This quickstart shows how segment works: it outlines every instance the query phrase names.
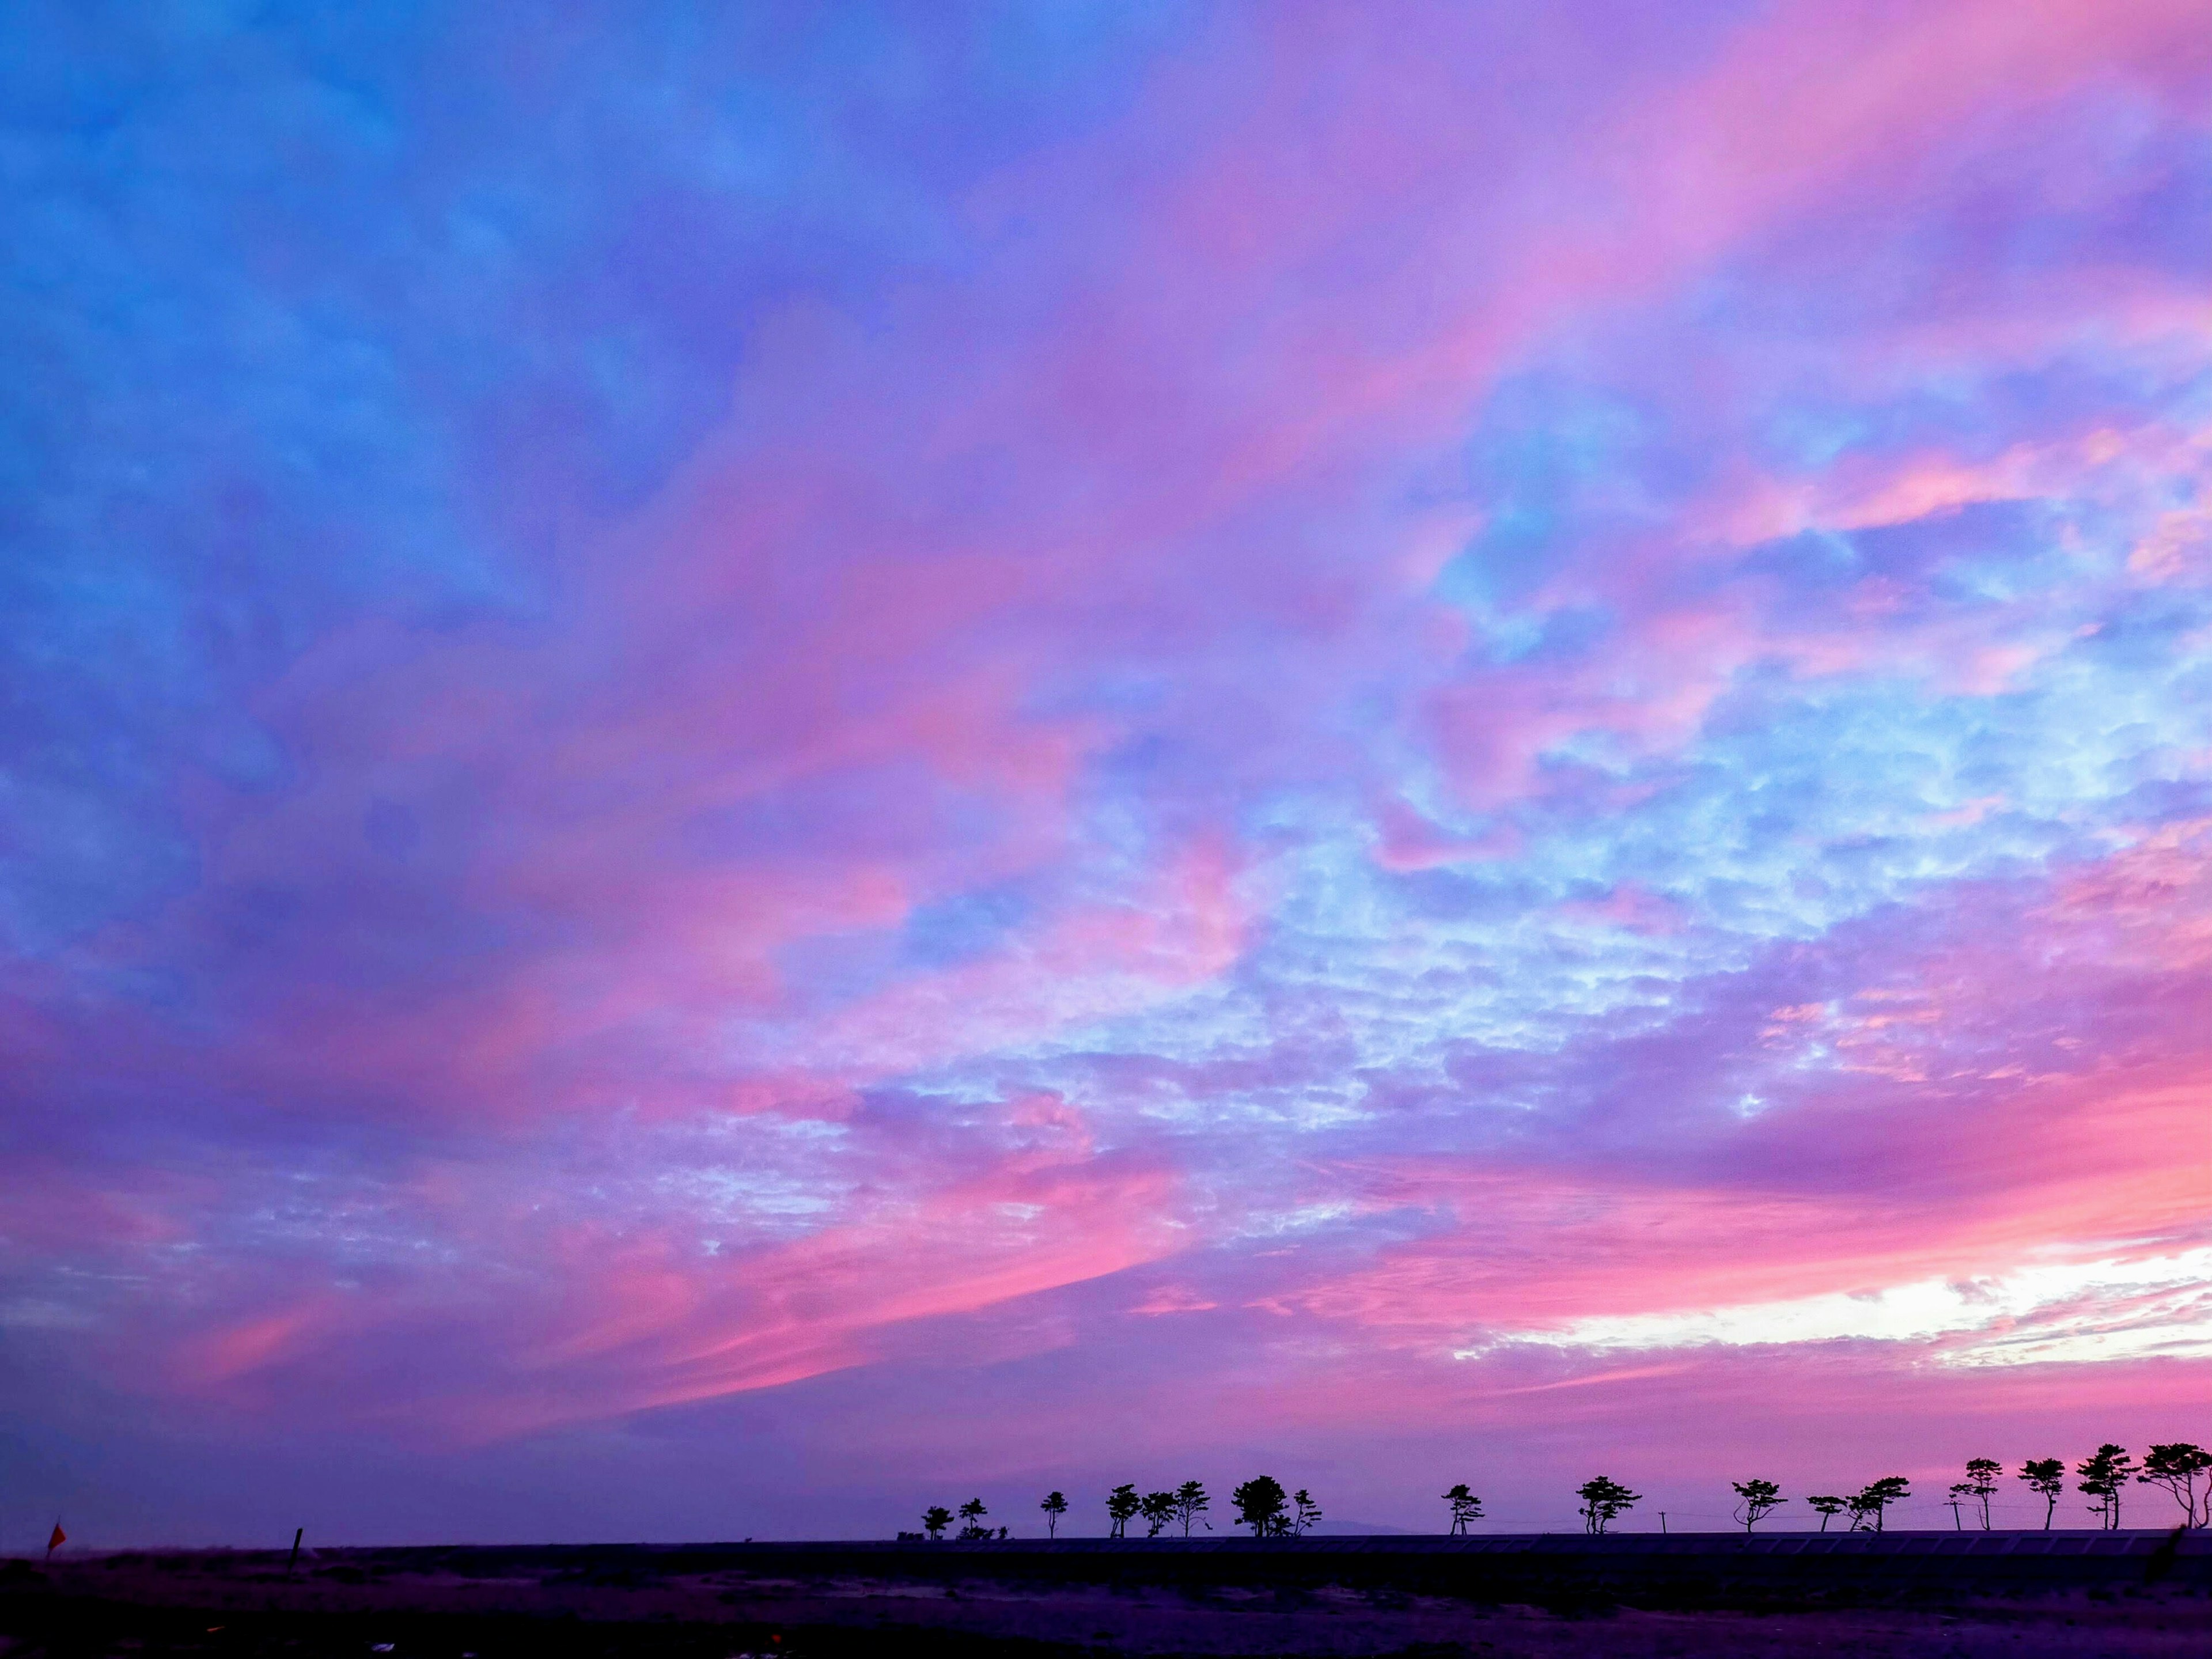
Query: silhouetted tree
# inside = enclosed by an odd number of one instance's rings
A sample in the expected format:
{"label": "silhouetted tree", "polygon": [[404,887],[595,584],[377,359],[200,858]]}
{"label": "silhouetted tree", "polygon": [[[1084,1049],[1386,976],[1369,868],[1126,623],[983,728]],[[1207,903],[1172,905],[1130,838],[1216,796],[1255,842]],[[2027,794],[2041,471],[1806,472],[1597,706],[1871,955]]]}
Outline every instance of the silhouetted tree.
{"label": "silhouetted tree", "polygon": [[944,1531],[954,1518],[951,1511],[941,1505],[933,1505],[925,1510],[921,1518],[927,1535],[933,1540],[941,1540]]}
{"label": "silhouetted tree", "polygon": [[1752,1531],[1757,1522],[1784,1502],[1778,1482],[1755,1478],[1742,1482],[1730,1483],[1741,1501],[1735,1512],[1737,1519],[1741,1520],[1747,1534]]}
{"label": "silhouetted tree", "polygon": [[1594,1478],[1577,1489],[1577,1494],[1583,1501],[1583,1514],[1587,1532],[1602,1535],[1610,1522],[1641,1500],[1641,1496],[1606,1477]]}
{"label": "silhouetted tree", "polygon": [[1147,1524],[1146,1537],[1154,1537],[1176,1517],[1176,1496],[1170,1492],[1161,1491],[1146,1494],[1140,1503],[1139,1512]]}
{"label": "silhouetted tree", "polygon": [[2105,1529],[2117,1529],[2119,1524],[2122,1490],[2136,1470],[2131,1455],[2117,1444],[2105,1443],[2091,1458],[2075,1466],[2080,1479],[2078,1489],[2098,1501],[2092,1504],[2093,1512],[2099,1514]]}
{"label": "silhouetted tree", "polygon": [[1808,1504],[1821,1516],[1820,1531],[1825,1532],[1830,1519],[1847,1508],[1850,1500],[1843,1497],[1832,1495],[1816,1495],[1807,1498]]}
{"label": "silhouetted tree", "polygon": [[1482,1517],[1481,1500],[1473,1493],[1468,1483],[1462,1482],[1455,1485],[1442,1496],[1450,1507],[1451,1526],[1450,1535],[1465,1535],[1472,1520]]}
{"label": "silhouetted tree", "polygon": [[1126,1483],[1113,1489],[1106,1502],[1111,1522],[1110,1537],[1118,1538],[1126,1536],[1126,1523],[1139,1511],[1141,1502],[1133,1483]]}
{"label": "silhouetted tree", "polygon": [[1252,1527],[1255,1538],[1274,1535],[1284,1517],[1288,1498],[1283,1487],[1272,1477],[1261,1475],[1239,1485],[1232,1491],[1231,1500],[1238,1516],[1238,1524]]}
{"label": "silhouetted tree", "polygon": [[1945,1502],[1954,1510],[1954,1530],[1962,1530],[1961,1504],[1971,1502],[1972,1489],[1969,1482],[1953,1483],[1948,1489],[1948,1495]]}
{"label": "silhouetted tree", "polygon": [[1301,1535],[1322,1517],[1322,1511],[1306,1490],[1300,1488],[1293,1494],[1291,1501],[1296,1507],[1291,1527],[1294,1535]]}
{"label": "silhouetted tree", "polygon": [[1210,1506],[1210,1498],[1202,1482],[1194,1480],[1182,1483],[1174,1494],[1176,1517],[1180,1522],[1183,1537],[1188,1537],[1192,1526]]}
{"label": "silhouetted tree", "polygon": [[2018,1477],[2028,1484],[2034,1492],[2046,1498],[2045,1531],[2051,1528],[2056,1504],[2062,1496],[2064,1489],[2066,1470],[2063,1459],[2052,1458],[2024,1461]]}
{"label": "silhouetted tree", "polygon": [[1984,1531],[1991,1530],[1990,1500],[1998,1488],[1998,1480],[2002,1472],[1999,1461],[1988,1458],[1972,1458],[1966,1465],[1966,1480],[1954,1491],[1974,1500],[1978,1504]]}
{"label": "silhouetted tree", "polygon": [[1055,1490],[1048,1493],[1040,1506],[1048,1516],[1048,1537],[1056,1537],[1057,1521],[1066,1514],[1069,1506],[1067,1499],[1062,1492]]}
{"label": "silhouetted tree", "polygon": [[[2146,1456],[2138,1482],[2165,1486],[2185,1510],[2185,1525],[2193,1528],[2212,1528],[2212,1453],[2191,1443],[2153,1443]],[[2201,1507],[2196,1492],[2199,1475],[2208,1475],[2207,1487]]]}
{"label": "silhouetted tree", "polygon": [[963,1524],[958,1538],[966,1540],[986,1539],[992,1535],[991,1529],[981,1525],[982,1517],[988,1512],[981,1498],[975,1498],[960,1506],[958,1515]]}
{"label": "silhouetted tree", "polygon": [[1911,1496],[1908,1479],[1899,1475],[1878,1479],[1845,1503],[1852,1516],[1852,1530],[1883,1531],[1886,1508]]}

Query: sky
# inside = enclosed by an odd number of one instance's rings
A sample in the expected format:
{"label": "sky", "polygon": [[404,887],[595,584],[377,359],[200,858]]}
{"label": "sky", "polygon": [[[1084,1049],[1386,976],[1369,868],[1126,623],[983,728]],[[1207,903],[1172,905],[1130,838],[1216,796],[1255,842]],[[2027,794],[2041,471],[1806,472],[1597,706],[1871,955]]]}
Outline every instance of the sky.
{"label": "sky", "polygon": [[[1022,1535],[1055,1486],[1095,1534],[1109,1486],[1277,1475],[1343,1525],[1441,1531],[1446,1485],[1470,1482],[1494,1531],[1574,1527],[1574,1485],[1602,1473],[1647,1495],[1626,1526],[1727,1526],[1730,1480],[1770,1476],[1795,1498],[1905,1473],[1924,1527],[1962,1464],[2212,1437],[2212,42],[2199,0],[1896,0],[1896,3],[1001,3],[302,7],[10,4],[0,83],[0,1546],[237,1543],[884,1536],[973,1495]],[[2039,1524],[2043,1505],[2008,1474],[1996,1521]]]}

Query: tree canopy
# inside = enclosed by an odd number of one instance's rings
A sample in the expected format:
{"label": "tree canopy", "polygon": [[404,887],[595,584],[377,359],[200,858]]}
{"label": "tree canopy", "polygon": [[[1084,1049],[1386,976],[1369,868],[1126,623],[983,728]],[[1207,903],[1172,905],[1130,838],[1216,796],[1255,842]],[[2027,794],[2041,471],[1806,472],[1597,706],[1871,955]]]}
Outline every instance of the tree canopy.
{"label": "tree canopy", "polygon": [[1280,1484],[1271,1476],[1261,1475],[1242,1483],[1232,1490],[1231,1503],[1238,1516],[1238,1524],[1251,1527],[1256,1538],[1273,1535],[1285,1517],[1289,1497]]}
{"label": "tree canopy", "polygon": [[2018,1478],[2027,1483],[2031,1489],[2046,1498],[2045,1531],[2051,1528],[2056,1504],[2064,1491],[2066,1470],[2063,1459],[2051,1457],[2024,1461]]}
{"label": "tree canopy", "polygon": [[1641,1500],[1641,1496],[1607,1477],[1598,1476],[1584,1483],[1577,1492],[1583,1504],[1581,1510],[1587,1532],[1602,1535],[1610,1522]]}
{"label": "tree canopy", "polygon": [[1473,1493],[1468,1483],[1455,1483],[1442,1496],[1449,1506],[1451,1522],[1450,1533],[1455,1536],[1467,1534],[1469,1522],[1482,1517],[1481,1499]]}
{"label": "tree canopy", "polygon": [[1180,1522],[1183,1537],[1188,1537],[1193,1525],[1210,1506],[1210,1498],[1202,1482],[1192,1479],[1184,1482],[1176,1489],[1174,1497],[1176,1518]]}
{"label": "tree canopy", "polygon": [[1908,1478],[1893,1475],[1875,1480],[1859,1492],[1846,1500],[1846,1506],[1852,1516],[1852,1530],[1883,1531],[1887,1507],[1911,1497]]}
{"label": "tree canopy", "polygon": [[2079,1490],[2096,1501],[2091,1505],[2106,1529],[2117,1529],[2120,1523],[2121,1499],[2126,1483],[2136,1474],[2133,1456],[2118,1444],[2106,1443],[2089,1458],[2076,1466]]}
{"label": "tree canopy", "polygon": [[1125,1483],[1114,1488],[1108,1497],[1107,1504],[1111,1527],[1109,1536],[1118,1538],[1125,1536],[1127,1522],[1139,1513],[1143,1502],[1136,1492],[1133,1483]]}
{"label": "tree canopy", "polygon": [[[2164,1486],[2183,1508],[2185,1525],[2195,1529],[2212,1527],[2212,1453],[2192,1443],[2154,1443],[2147,1453],[2138,1482]],[[2200,1504],[2197,1490],[2199,1477],[2206,1478],[2206,1490]]]}
{"label": "tree canopy", "polygon": [[1782,1497],[1778,1484],[1770,1480],[1754,1478],[1731,1485],[1740,1501],[1735,1512],[1748,1534],[1760,1519],[1786,1500]]}

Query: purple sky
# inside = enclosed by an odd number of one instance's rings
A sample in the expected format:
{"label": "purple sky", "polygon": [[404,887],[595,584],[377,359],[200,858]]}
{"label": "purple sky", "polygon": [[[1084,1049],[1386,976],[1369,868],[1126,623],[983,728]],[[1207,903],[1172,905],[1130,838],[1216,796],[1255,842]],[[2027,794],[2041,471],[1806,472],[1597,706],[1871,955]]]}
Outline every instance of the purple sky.
{"label": "purple sky", "polygon": [[1796,1496],[1908,1473],[1923,1526],[1960,1463],[2212,1436],[2212,46],[2201,0],[1698,4],[101,7],[15,10],[0,66],[0,1550],[33,1547],[58,1510],[83,1543],[883,1534],[977,1492],[1022,1534],[1053,1486],[1100,1532],[1107,1486],[1276,1474],[1342,1522],[1440,1529],[1444,1486],[1470,1480],[1500,1529],[1572,1526],[1572,1485],[1602,1471],[1650,1495],[1629,1524],[1726,1525],[1729,1480],[1771,1474]]}

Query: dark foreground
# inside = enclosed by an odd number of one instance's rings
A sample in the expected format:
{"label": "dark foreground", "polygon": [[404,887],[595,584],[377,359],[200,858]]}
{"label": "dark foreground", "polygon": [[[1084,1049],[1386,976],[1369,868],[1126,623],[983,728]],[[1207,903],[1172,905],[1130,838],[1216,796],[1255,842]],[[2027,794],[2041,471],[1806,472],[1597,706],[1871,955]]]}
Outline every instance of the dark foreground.
{"label": "dark foreground", "polygon": [[288,1572],[283,1553],[158,1553],[0,1564],[0,1659],[856,1659],[877,1655],[1018,1659],[1113,1654],[1599,1656],[1826,1652],[1859,1656],[2200,1656],[2212,1652],[2212,1539],[2143,1534],[1904,1534],[1824,1540],[1739,1537],[1306,1540],[1291,1543],[708,1546],[319,1551]]}

